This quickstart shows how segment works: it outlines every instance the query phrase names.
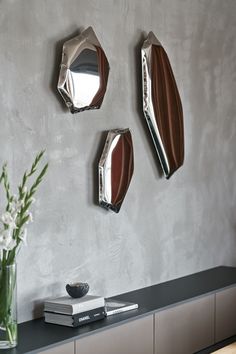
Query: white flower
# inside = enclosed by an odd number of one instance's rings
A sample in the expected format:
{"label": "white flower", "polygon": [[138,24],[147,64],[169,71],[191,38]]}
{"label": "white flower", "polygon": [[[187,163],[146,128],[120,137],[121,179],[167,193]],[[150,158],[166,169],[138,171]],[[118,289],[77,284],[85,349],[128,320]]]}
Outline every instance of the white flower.
{"label": "white flower", "polygon": [[22,192],[25,194],[27,191],[27,187],[25,186],[24,185]]}
{"label": "white flower", "polygon": [[28,215],[28,219],[26,223],[27,224],[29,224],[29,222],[33,222],[33,218],[32,213],[27,210]]}
{"label": "white flower", "polygon": [[32,204],[35,203],[36,200],[33,196],[30,200]]}
{"label": "white flower", "polygon": [[11,239],[9,243],[7,245],[5,249],[8,251],[10,251],[14,249],[16,245],[17,244],[15,239]]}
{"label": "white flower", "polygon": [[9,229],[16,229],[17,227],[15,223],[15,219],[16,219],[15,215],[13,216],[8,212],[10,211],[6,211],[6,212],[2,214],[1,219],[2,223],[8,226]]}
{"label": "white flower", "polygon": [[10,204],[10,208],[12,212],[16,211],[19,212],[24,203],[24,201],[20,199],[18,199],[18,198],[15,194],[12,199],[12,202]]}
{"label": "white flower", "polygon": [[15,206],[18,211],[21,207],[21,205],[22,207],[24,203],[23,200],[18,200],[15,202]]}
{"label": "white flower", "polygon": [[6,244],[5,239],[2,234],[2,231],[0,234],[0,250],[3,250],[5,248]]}
{"label": "white flower", "polygon": [[24,229],[21,233],[19,237],[26,246],[27,244],[27,229]]}
{"label": "white flower", "polygon": [[10,229],[12,229],[16,228],[15,220],[14,219],[11,214],[7,211],[8,212],[3,213],[1,217],[1,221],[6,225],[8,225]]}
{"label": "white flower", "polygon": [[6,212],[2,214],[1,219],[3,223],[8,225],[11,221],[12,223],[12,217],[10,213],[8,212]]}
{"label": "white flower", "polygon": [[10,211],[13,212],[15,211],[15,203],[14,202],[10,202],[9,205]]}
{"label": "white flower", "polygon": [[5,229],[7,230],[2,230],[0,233],[0,250],[3,249],[8,251],[13,249],[16,245],[16,240],[12,238],[12,230],[10,229]]}
{"label": "white flower", "polygon": [[12,217],[15,222],[18,214],[18,213],[19,212],[15,211],[12,213]]}
{"label": "white flower", "polygon": [[17,203],[18,199],[17,195],[15,193],[12,198],[13,202],[16,203]]}

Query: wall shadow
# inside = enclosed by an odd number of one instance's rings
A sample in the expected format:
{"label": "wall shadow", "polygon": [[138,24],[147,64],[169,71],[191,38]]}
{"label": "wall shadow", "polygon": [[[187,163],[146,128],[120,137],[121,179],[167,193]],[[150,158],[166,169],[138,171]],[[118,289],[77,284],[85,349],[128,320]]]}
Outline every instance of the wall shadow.
{"label": "wall shadow", "polygon": [[36,300],[32,303],[34,304],[32,314],[32,318],[35,319],[42,317],[43,317],[44,313],[44,301],[40,300]]}

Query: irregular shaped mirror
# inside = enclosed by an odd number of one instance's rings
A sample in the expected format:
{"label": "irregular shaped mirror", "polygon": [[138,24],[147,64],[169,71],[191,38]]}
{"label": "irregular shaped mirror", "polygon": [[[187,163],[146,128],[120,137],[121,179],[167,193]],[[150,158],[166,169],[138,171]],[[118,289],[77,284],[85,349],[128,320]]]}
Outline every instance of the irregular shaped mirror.
{"label": "irregular shaped mirror", "polygon": [[102,155],[99,162],[99,201],[100,205],[117,213],[118,213],[127,192],[133,173],[134,164],[133,149],[132,137],[129,129],[117,129],[109,131],[107,137]]}
{"label": "irregular shaped mirror", "polygon": [[90,27],[79,35],[72,39],[64,43],[63,47],[59,78],[57,87],[71,113],[79,112],[90,109],[97,109],[101,106],[106,90],[109,71],[109,65],[105,54],[92,28]]}
{"label": "irregular shaped mirror", "polygon": [[143,111],[161,164],[165,177],[168,178],[183,164],[184,158],[184,141],[183,114],[181,100],[168,57],[164,49],[152,32],[150,32],[141,49],[142,67],[143,99]]}

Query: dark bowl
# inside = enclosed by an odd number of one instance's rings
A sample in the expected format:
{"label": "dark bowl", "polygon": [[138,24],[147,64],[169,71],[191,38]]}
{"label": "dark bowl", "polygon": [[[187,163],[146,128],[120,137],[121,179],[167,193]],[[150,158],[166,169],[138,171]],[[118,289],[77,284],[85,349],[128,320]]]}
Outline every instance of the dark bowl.
{"label": "dark bowl", "polygon": [[79,283],[75,283],[67,284],[66,286],[66,290],[69,295],[73,298],[80,298],[84,296],[88,293],[89,289],[89,287],[88,283],[84,283],[78,282]]}

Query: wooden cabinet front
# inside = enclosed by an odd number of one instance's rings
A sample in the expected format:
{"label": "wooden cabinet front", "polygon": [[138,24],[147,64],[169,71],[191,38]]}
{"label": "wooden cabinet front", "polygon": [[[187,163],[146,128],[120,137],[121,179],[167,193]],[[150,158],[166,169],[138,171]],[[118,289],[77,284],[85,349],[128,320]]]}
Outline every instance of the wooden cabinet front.
{"label": "wooden cabinet front", "polygon": [[75,344],[73,341],[62,345],[60,345],[51,349],[49,349],[38,354],[74,354],[74,350]]}
{"label": "wooden cabinet front", "polygon": [[216,294],[216,342],[220,341],[236,334],[236,287],[232,287],[218,292]]}
{"label": "wooden cabinet front", "polygon": [[128,322],[128,323],[106,330],[100,332],[96,334],[82,338],[76,341],[76,354],[89,354],[93,353],[100,354],[153,354],[153,316],[152,315],[143,318]]}
{"label": "wooden cabinet front", "polygon": [[205,297],[190,301],[156,313],[155,318],[155,354],[190,354],[202,349],[213,344],[214,342],[214,295],[210,295]]}
{"label": "wooden cabinet front", "polygon": [[72,342],[41,352],[41,354],[92,354],[90,353],[102,354],[190,354],[201,350],[213,344],[236,334],[236,286],[216,292],[217,293],[188,301],[160,311],[155,314],[121,324],[114,327],[79,339],[75,342]]}

